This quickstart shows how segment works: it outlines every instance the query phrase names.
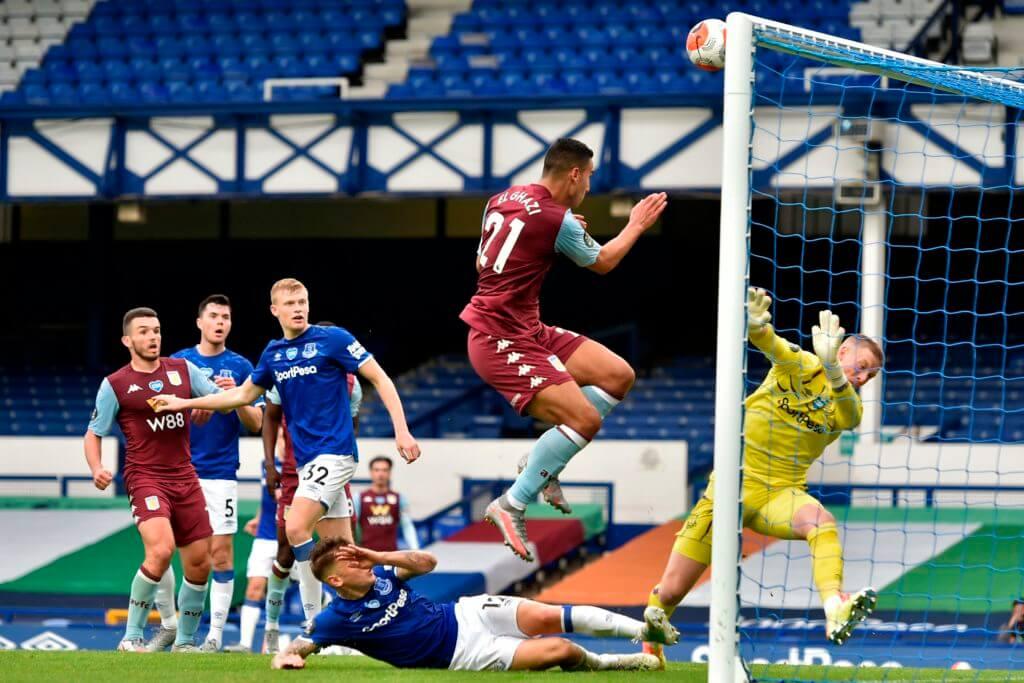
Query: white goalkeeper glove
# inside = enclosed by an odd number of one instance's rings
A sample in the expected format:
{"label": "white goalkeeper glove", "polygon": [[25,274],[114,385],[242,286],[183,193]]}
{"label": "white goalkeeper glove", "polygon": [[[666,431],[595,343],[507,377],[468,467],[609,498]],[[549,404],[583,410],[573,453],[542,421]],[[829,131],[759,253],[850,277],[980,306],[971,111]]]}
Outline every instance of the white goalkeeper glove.
{"label": "white goalkeeper glove", "polygon": [[748,336],[760,333],[771,321],[771,315],[768,310],[773,300],[766,294],[764,289],[749,287],[746,306],[747,310],[747,314]]}
{"label": "white goalkeeper glove", "polygon": [[812,326],[812,340],[814,351],[822,363],[827,378],[834,389],[839,389],[848,381],[842,367],[838,364],[837,354],[845,336],[845,331],[840,325],[839,317],[828,310],[819,312],[819,325]]}

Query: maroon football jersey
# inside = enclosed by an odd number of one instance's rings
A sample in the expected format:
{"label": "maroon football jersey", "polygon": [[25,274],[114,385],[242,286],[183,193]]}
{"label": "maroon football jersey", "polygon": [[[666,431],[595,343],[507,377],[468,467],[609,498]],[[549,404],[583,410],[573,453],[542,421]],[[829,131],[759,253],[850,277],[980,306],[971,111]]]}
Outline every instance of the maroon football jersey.
{"label": "maroon football jersey", "polygon": [[183,398],[192,397],[192,389],[186,360],[161,357],[158,369],[150,374],[137,371],[128,364],[107,377],[119,405],[116,419],[125,437],[126,449],[124,476],[125,480],[142,477],[164,480],[179,480],[197,477],[190,457],[189,434],[190,410],[156,413],[148,401],[158,394],[170,394]]}
{"label": "maroon football jersey", "polygon": [[569,209],[554,202],[548,189],[538,184],[514,186],[490,199],[487,204],[478,255],[481,267],[476,293],[459,317],[471,327],[487,334],[498,336],[522,336],[535,334],[540,329],[539,296],[544,279],[556,259],[556,240]]}
{"label": "maroon football jersey", "polygon": [[384,493],[376,493],[371,488],[361,493],[358,522],[361,532],[360,546],[380,552],[395,551],[398,547],[398,535],[400,523],[400,497],[397,492],[389,490]]}

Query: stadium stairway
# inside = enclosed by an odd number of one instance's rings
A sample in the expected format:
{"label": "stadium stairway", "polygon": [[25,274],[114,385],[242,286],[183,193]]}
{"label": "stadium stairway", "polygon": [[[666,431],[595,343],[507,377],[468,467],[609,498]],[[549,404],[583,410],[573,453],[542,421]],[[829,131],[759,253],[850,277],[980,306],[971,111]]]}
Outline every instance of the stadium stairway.
{"label": "stadium stairway", "polygon": [[505,591],[516,584],[527,581],[541,569],[557,565],[559,561],[576,552],[587,542],[598,538],[605,530],[603,506],[592,504],[577,505],[571,515],[565,516],[544,504],[531,504],[527,510],[527,531],[534,560],[525,563],[504,546],[498,529],[483,521],[476,522],[426,548],[438,557],[438,569],[430,574],[413,580],[412,585],[420,592],[435,600],[453,600],[462,596],[485,592],[495,594]]}

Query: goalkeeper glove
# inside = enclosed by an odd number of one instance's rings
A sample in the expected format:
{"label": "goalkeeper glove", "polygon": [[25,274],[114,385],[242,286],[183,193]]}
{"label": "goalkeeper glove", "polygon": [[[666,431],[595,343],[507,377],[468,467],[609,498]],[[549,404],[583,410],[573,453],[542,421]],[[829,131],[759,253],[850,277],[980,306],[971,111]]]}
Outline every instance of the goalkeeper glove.
{"label": "goalkeeper glove", "polygon": [[771,319],[771,315],[768,310],[772,302],[771,298],[766,293],[764,289],[749,287],[748,291],[746,309],[747,307],[747,314],[748,336],[758,334],[766,328]]}
{"label": "goalkeeper glove", "polygon": [[819,312],[819,325],[812,326],[812,340],[814,351],[822,363],[824,371],[833,389],[839,389],[848,382],[842,367],[839,365],[837,357],[839,348],[844,339],[845,331],[840,325],[839,317],[828,310]]}

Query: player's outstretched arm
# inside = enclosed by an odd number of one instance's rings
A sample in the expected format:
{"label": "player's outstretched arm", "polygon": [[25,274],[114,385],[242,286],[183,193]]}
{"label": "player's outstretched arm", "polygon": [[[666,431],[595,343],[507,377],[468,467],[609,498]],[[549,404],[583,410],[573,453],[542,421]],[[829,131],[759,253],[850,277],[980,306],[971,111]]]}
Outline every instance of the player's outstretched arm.
{"label": "player's outstretched arm", "polygon": [[265,390],[248,379],[242,385],[226,391],[194,398],[186,399],[171,395],[159,395],[150,400],[156,412],[174,412],[189,409],[200,409],[220,411],[227,411],[250,404],[262,395]]}
{"label": "player's outstretched arm", "polygon": [[278,654],[272,659],[271,666],[272,669],[302,669],[305,665],[305,659],[319,650],[319,647],[309,639],[302,637],[298,637],[292,641],[287,649],[283,652]]}
{"label": "player's outstretched arm", "polygon": [[397,448],[400,455],[406,462],[411,463],[420,457],[419,445],[409,431],[401,401],[394,383],[375,359],[371,358],[359,367],[359,374],[370,382],[375,388],[390,416],[394,430]]}
{"label": "player's outstretched arm", "polygon": [[783,338],[776,335],[770,323],[771,315],[769,311],[772,301],[771,297],[762,288],[749,287],[746,304],[747,314],[748,338],[765,356],[774,365],[799,362],[800,349]]}
{"label": "player's outstretched arm", "polygon": [[828,310],[819,312],[819,325],[812,326],[812,341],[814,350],[821,362],[826,376],[833,390],[833,397],[836,410],[835,419],[837,429],[852,429],[859,425],[863,412],[863,406],[838,360],[838,351],[845,337],[845,330],[841,327],[839,317]]}
{"label": "player's outstretched arm", "polygon": [[399,579],[405,580],[431,572],[436,567],[437,561],[433,554],[425,551],[416,550],[381,552],[353,545],[346,545],[338,548],[336,555],[338,561],[344,562],[351,566],[366,569],[371,569],[375,566],[393,566]]}
{"label": "player's outstretched arm", "polygon": [[617,236],[602,246],[596,260],[588,269],[601,274],[605,274],[615,269],[632,248],[643,233],[653,226],[664,210],[667,204],[667,194],[663,192],[649,195],[636,204],[631,211],[629,222]]}

